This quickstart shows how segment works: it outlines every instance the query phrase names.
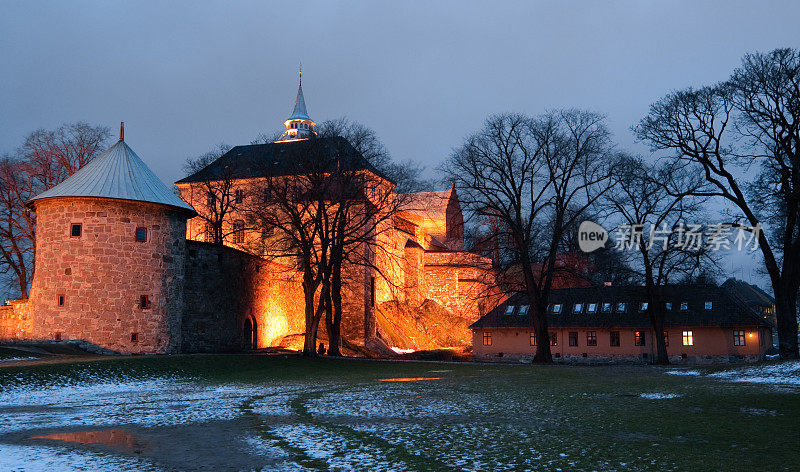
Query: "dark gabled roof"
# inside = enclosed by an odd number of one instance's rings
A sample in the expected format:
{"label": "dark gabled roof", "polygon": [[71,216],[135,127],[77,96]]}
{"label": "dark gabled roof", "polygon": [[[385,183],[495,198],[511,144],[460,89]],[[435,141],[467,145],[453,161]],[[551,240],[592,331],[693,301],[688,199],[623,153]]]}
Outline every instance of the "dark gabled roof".
{"label": "dark gabled roof", "polygon": [[[596,287],[556,289],[551,292],[547,317],[549,325],[554,328],[581,327],[609,328],[614,327],[650,327],[649,315],[639,309],[645,300],[645,287],[638,286]],[[666,312],[665,326],[719,326],[724,327],[747,326],[770,326],[769,322],[753,309],[721,287],[704,284],[676,285],[664,287],[664,301],[672,303],[672,309]],[[471,325],[470,329],[516,327],[527,328],[532,325],[531,314],[520,316],[520,305],[529,305],[527,294],[517,293]],[[611,313],[602,312],[602,303],[612,303],[613,309]],[[588,303],[598,303],[596,313],[587,313]],[[508,305],[515,306],[513,315],[505,315]],[[616,311],[619,303],[626,303],[625,312]],[[577,302],[583,305],[580,312],[574,312],[574,306]],[[553,313],[554,305],[561,305],[560,313]],[[705,302],[712,302],[712,309],[705,310]],[[680,310],[681,302],[687,302],[687,310]]]}
{"label": "dark gabled roof", "polygon": [[296,175],[308,174],[313,171],[321,171],[334,170],[338,164],[346,170],[367,170],[385,179],[387,178],[368,161],[343,137],[314,137],[309,139],[250,145],[236,146],[204,168],[187,177],[176,182],[177,184],[220,180],[230,178],[240,179],[273,176]]}
{"label": "dark gabled roof", "polygon": [[752,307],[770,307],[774,305],[775,301],[773,297],[755,285],[733,278],[728,278],[721,286],[742,299],[746,303]]}

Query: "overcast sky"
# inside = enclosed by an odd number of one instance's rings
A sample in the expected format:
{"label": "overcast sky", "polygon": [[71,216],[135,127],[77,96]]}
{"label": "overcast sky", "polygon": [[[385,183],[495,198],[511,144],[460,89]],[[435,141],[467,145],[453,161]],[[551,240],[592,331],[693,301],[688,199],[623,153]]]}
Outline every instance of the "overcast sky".
{"label": "overcast sky", "polygon": [[745,52],[800,46],[800,1],[629,1],[471,2],[391,1],[335,2],[155,1],[149,2],[0,0],[0,154],[14,150],[31,130],[77,121],[108,125],[115,131],[120,121],[126,121],[126,141],[167,184],[183,177],[181,166],[186,157],[204,153],[218,143],[247,144],[260,133],[278,131],[291,110],[296,91],[298,63],[303,62],[304,90],[310,116],[317,121],[344,116],[374,128],[396,159],[413,159],[433,169],[492,113],[510,111],[534,114],[555,107],[580,107],[605,113],[619,148],[647,152],[628,131],[647,111],[649,104],[673,89],[725,80]]}

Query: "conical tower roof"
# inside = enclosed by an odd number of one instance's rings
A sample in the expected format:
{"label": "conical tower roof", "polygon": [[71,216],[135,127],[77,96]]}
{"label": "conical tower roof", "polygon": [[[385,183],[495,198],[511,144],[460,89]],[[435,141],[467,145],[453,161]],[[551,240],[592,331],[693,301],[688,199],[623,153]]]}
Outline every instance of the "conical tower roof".
{"label": "conical tower roof", "polygon": [[293,111],[291,115],[287,120],[293,120],[297,119],[304,120],[311,120],[309,116],[307,111],[303,93],[302,88],[302,82],[300,82]]}
{"label": "conical tower roof", "polygon": [[120,140],[61,183],[31,199],[28,204],[35,205],[35,201],[48,198],[65,197],[96,197],[156,203],[180,209],[192,213],[196,213],[192,207],[181,199],[159,179],[124,141],[121,136]]}

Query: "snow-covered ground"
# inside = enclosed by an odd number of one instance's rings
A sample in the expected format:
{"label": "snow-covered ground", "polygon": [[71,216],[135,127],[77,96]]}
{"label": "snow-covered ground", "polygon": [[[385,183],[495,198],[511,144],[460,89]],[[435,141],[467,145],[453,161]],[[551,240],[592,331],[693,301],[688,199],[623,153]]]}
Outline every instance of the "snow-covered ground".
{"label": "snow-covered ground", "polygon": [[723,381],[778,385],[800,386],[800,361],[785,361],[783,362],[741,367],[705,374],[698,370],[675,370],[667,371],[668,374],[675,375],[682,375],[703,376]]}

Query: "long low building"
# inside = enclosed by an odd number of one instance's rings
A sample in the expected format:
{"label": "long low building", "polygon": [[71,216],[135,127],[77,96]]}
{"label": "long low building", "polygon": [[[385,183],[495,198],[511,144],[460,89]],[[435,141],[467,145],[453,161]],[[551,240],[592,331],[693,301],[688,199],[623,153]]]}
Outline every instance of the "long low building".
{"label": "long low building", "polygon": [[[551,351],[557,360],[584,362],[603,360],[630,360],[649,363],[654,357],[656,350],[645,294],[645,288],[637,286],[605,286],[600,287],[559,289],[552,291],[547,313]],[[666,313],[664,334],[670,359],[674,362],[711,362],[761,359],[772,345],[772,331],[768,319],[735,294],[724,288],[709,284],[665,286],[664,295]],[[470,326],[473,336],[473,352],[475,361],[493,361],[497,362],[532,359],[536,349],[536,339],[531,327],[532,308],[526,294],[518,292]]]}

